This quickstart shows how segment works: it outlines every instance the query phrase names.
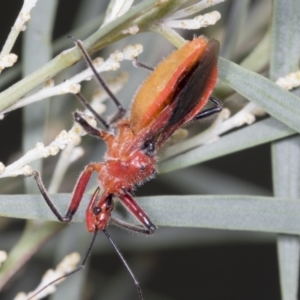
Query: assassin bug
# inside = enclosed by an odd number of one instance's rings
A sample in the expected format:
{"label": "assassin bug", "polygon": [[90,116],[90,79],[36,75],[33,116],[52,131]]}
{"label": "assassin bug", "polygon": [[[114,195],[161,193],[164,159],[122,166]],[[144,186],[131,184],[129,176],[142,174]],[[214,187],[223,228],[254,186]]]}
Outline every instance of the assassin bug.
{"label": "assassin bug", "polygon": [[[108,122],[95,112],[82,95],[78,94],[78,99],[87,107],[100,123],[104,126],[105,130],[93,127],[87,122],[79,112],[74,113],[75,121],[79,123],[89,135],[102,139],[107,143],[107,151],[104,162],[88,164],[77,181],[69,207],[65,215],[61,215],[51,201],[41,179],[39,172],[34,171],[34,177],[45,200],[59,221],[69,223],[72,219],[78,208],[89,180],[93,172],[98,172],[98,186],[92,196],[86,211],[86,224],[88,231],[94,233],[93,239],[81,267],[70,273],[74,273],[83,267],[89,254],[96,235],[97,231],[102,230],[114,247],[128,270],[137,287],[139,300],[143,299],[142,292],[138,282],[118,249],[109,236],[106,229],[109,222],[116,225],[129,230],[146,234],[153,234],[156,228],[142,208],[137,204],[132,195],[134,188],[146,180],[153,178],[156,172],[157,152],[175,131],[191,121],[206,117],[221,111],[222,107],[219,101],[210,96],[217,80],[217,65],[219,49],[219,42],[215,40],[209,40],[201,36],[189,42],[161,62],[140,88],[133,102],[129,118],[124,117],[126,111],[108,88],[102,78],[95,70],[89,56],[80,41],[73,38],[85,59],[94,72],[96,77],[118,108],[116,115]],[[142,226],[133,225],[112,217],[111,213],[114,207],[113,195],[118,197],[125,206],[140,222]],[[202,110],[209,100],[213,103],[213,107]],[[135,63],[139,65],[151,70],[152,69],[140,63]],[[102,190],[102,195],[98,197],[100,190]]]}

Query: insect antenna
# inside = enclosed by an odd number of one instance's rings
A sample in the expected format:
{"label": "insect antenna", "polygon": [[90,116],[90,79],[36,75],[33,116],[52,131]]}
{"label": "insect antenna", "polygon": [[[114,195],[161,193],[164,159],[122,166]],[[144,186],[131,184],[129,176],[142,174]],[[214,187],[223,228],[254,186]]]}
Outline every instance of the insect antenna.
{"label": "insect antenna", "polygon": [[[96,70],[89,55],[85,49],[81,41],[72,36],[66,36],[69,38],[73,39],[75,44],[80,50],[88,65],[90,67],[99,83],[103,88],[116,105],[118,109],[118,111],[115,116],[114,116],[110,122],[110,123],[114,123],[120,119],[125,115],[126,111],[122,105],[109,88],[102,77]],[[93,110],[91,112],[94,114]]]}
{"label": "insect antenna", "polygon": [[123,263],[133,280],[135,285],[136,285],[138,294],[139,300],[144,300],[142,292],[140,285],[132,271],[125,259],[123,255],[121,253],[117,246],[111,238],[111,237],[108,233],[106,229],[104,229],[102,230],[105,235],[108,239],[112,245]]}
{"label": "insect antenna", "polygon": [[78,272],[84,268],[89,257],[91,253],[91,251],[95,242],[98,231],[96,227],[90,243],[83,260],[82,261],[81,265],[77,268],[53,280],[47,284],[35,293],[28,298],[27,299],[27,300],[31,300],[32,299],[37,295],[50,286],[63,279],[69,276]]}

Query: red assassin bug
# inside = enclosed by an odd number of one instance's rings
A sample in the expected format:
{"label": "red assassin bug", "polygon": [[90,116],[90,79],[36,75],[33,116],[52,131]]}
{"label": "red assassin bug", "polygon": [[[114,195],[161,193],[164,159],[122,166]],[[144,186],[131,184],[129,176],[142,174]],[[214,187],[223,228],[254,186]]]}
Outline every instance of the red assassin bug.
{"label": "red assassin bug", "polygon": [[[70,223],[78,208],[89,180],[93,171],[98,173],[98,186],[90,200],[86,213],[86,224],[88,231],[95,233],[87,254],[82,263],[83,268],[98,230],[102,230],[114,246],[137,286],[139,299],[143,299],[141,288],[122,255],[109,236],[106,229],[109,222],[126,229],[146,234],[153,234],[156,228],[147,215],[133,198],[132,192],[136,186],[153,177],[156,172],[156,154],[162,146],[177,129],[191,121],[209,116],[220,111],[222,107],[219,101],[210,96],[217,80],[217,65],[219,49],[219,42],[215,40],[208,40],[202,36],[187,43],[181,48],[162,61],[141,87],[133,102],[129,118],[124,118],[125,110],[109,89],[99,74],[95,71],[90,58],[80,41],[73,38],[88,64],[93,70],[97,79],[118,107],[118,111],[109,124],[93,110],[81,94],[76,95],[82,103],[90,110],[106,130],[93,127],[87,122],[79,112],[74,113],[75,121],[79,123],[89,135],[103,139],[107,145],[107,151],[104,162],[88,164],[77,181],[69,207],[64,217],[59,213],[48,196],[38,171],[34,171],[34,177],[43,196],[52,211],[60,222]],[[117,196],[130,212],[140,221],[143,226],[137,226],[111,217],[111,213],[114,207],[113,196]],[[208,100],[212,101],[215,106],[202,110]],[[137,63],[137,64],[152,70],[143,64]],[[98,197],[101,188],[104,193]],[[81,267],[72,272],[78,271]]]}

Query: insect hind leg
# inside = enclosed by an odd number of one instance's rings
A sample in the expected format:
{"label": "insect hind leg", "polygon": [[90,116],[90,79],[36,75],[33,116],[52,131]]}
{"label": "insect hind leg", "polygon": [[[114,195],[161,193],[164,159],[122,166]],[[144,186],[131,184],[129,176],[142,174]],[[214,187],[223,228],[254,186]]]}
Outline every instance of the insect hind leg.
{"label": "insect hind leg", "polygon": [[211,116],[212,115],[221,112],[223,107],[221,101],[216,98],[211,96],[208,100],[212,102],[216,105],[212,107],[204,110],[202,111],[194,117],[194,120],[196,120]]}

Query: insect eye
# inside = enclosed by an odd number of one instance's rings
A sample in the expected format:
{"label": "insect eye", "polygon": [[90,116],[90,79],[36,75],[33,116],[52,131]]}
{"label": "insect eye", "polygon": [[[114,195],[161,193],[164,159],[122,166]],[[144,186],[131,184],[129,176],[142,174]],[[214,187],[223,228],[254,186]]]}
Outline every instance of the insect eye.
{"label": "insect eye", "polygon": [[155,150],[155,143],[151,140],[146,140],[141,149],[145,154],[145,155],[150,156],[152,156]]}
{"label": "insect eye", "polygon": [[94,207],[93,210],[94,215],[99,215],[101,212],[101,208],[97,207]]}

